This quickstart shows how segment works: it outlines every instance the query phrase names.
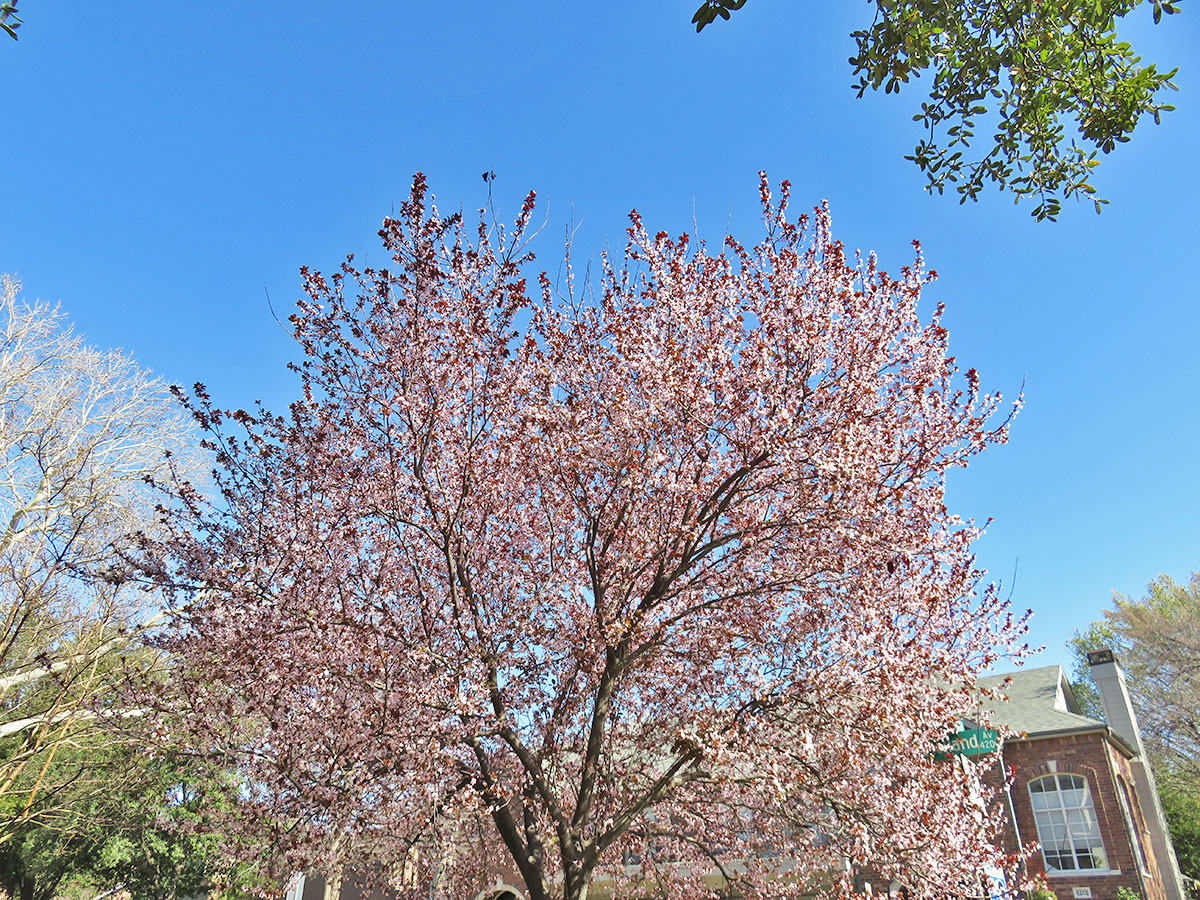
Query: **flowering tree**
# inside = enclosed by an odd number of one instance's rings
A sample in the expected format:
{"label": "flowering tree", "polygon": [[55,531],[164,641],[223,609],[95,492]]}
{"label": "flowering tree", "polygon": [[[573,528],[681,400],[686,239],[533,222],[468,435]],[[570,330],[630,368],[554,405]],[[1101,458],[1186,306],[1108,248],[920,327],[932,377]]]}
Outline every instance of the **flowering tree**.
{"label": "flowering tree", "polygon": [[958,389],[939,311],[922,324],[916,305],[927,276],[919,261],[893,278],[832,240],[825,210],[793,222],[762,180],[766,240],[751,249],[728,237],[719,254],[646,230],[635,212],[624,261],[608,262],[597,297],[555,288],[543,273],[533,293],[522,274],[532,193],[513,229],[479,227],[473,240],[459,215],[439,215],[418,175],[410,198],[380,232],[395,267],[303,273],[308,297],[293,318],[304,394],[286,416],[217,412],[200,386],[190,402],[219,455],[222,504],[209,508],[185,487],[177,495],[170,540],[153,548],[177,597],[175,702],[189,705],[193,745],[241,768],[242,828],[268,832],[284,863],[331,871],[375,859],[413,896],[469,897],[497,871],[518,874],[532,900],[583,900],[591,885],[697,897],[723,883],[752,898],[852,887],[851,868],[866,865],[928,897],[955,893],[998,855],[989,840],[997,820],[969,767],[933,761],[932,747],[975,705],[974,672],[1013,648],[1023,629],[975,571],[969,548],[978,531],[945,510],[944,473],[1006,434],[972,370]]}

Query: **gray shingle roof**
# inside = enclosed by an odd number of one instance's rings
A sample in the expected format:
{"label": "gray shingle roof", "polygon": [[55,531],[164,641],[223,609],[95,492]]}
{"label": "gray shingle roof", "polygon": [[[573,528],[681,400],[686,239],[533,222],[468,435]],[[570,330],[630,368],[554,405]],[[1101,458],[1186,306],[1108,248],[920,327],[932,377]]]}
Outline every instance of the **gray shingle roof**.
{"label": "gray shingle roof", "polygon": [[[998,675],[981,677],[978,681],[981,686],[998,689],[1008,698],[1006,702],[985,705],[994,721],[1005,725],[1017,732],[1026,732],[1031,738],[1040,734],[1106,727],[1104,722],[1082,715],[1061,666],[1053,665]],[[1011,681],[1006,687],[1003,682],[1010,677]]]}

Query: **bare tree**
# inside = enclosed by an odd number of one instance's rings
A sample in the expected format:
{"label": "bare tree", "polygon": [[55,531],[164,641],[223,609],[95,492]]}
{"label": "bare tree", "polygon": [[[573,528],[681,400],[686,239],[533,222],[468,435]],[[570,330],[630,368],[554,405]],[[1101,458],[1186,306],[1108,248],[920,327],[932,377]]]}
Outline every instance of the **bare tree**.
{"label": "bare tree", "polygon": [[122,560],[135,535],[154,526],[154,504],[148,480],[194,464],[189,422],[160,384],[123,352],[96,350],[75,335],[58,307],[19,300],[19,283],[5,275],[0,286],[0,479],[0,845],[23,823],[58,817],[67,796],[77,797],[91,780],[102,790],[105,776],[88,763],[88,749],[110,738],[99,729],[106,719],[132,714],[113,703],[113,681],[153,664],[153,656],[134,646],[133,637],[156,619],[154,597],[132,582]]}

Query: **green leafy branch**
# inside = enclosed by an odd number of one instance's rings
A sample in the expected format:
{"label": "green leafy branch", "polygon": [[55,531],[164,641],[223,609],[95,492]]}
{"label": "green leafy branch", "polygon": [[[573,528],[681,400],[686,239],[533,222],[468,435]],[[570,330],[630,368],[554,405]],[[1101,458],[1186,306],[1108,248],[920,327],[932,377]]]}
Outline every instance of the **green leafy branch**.
{"label": "green leafy branch", "polygon": [[18,38],[17,31],[21,23],[20,17],[16,14],[17,0],[0,0],[0,28],[15,40]]}
{"label": "green leafy branch", "polygon": [[[952,185],[962,202],[977,200],[986,183],[1037,202],[1033,217],[1054,221],[1066,199],[1090,199],[1098,213],[1104,203],[1089,179],[1101,156],[1127,140],[1143,117],[1159,122],[1161,113],[1174,108],[1158,99],[1163,90],[1174,90],[1175,69],[1161,73],[1154,64],[1144,65],[1129,43],[1117,39],[1116,23],[1143,0],[874,0],[875,15],[870,27],[853,32],[857,53],[849,58],[859,98],[869,89],[893,93],[928,69],[934,73],[929,98],[914,117],[928,132],[908,158],[927,175],[926,189],[941,194]],[[698,29],[742,6],[745,1],[707,0],[692,18]],[[982,155],[969,152],[984,119],[992,123],[990,147]],[[1154,22],[1180,11],[1178,0],[1152,0]]]}
{"label": "green leafy branch", "polygon": [[728,20],[732,11],[740,10],[747,0],[706,0],[698,9],[692,19],[698,33],[719,16],[724,20]]}

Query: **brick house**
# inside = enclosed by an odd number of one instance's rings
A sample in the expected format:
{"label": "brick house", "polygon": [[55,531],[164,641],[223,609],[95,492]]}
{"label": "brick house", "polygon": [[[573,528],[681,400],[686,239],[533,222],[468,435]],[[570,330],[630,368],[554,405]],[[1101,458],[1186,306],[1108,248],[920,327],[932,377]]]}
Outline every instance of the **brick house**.
{"label": "brick house", "polygon": [[989,711],[994,721],[1006,725],[1021,736],[1006,740],[997,751],[1001,762],[988,773],[997,784],[1006,772],[1013,775],[1006,797],[1009,828],[1005,839],[1010,850],[1036,840],[1041,846],[1026,862],[1031,870],[1041,871],[1059,900],[1117,900],[1118,889],[1124,887],[1147,900],[1188,900],[1121,670],[1111,651],[1101,650],[1088,655],[1105,713],[1105,721],[1083,715],[1061,666],[1047,666],[979,679],[983,685],[999,689],[1008,699]]}

